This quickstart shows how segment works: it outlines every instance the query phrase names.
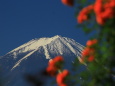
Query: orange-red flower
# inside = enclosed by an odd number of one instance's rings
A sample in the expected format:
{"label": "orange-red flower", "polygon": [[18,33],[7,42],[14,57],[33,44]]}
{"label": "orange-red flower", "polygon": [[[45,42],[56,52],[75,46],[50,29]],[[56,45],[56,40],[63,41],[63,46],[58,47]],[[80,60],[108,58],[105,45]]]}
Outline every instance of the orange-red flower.
{"label": "orange-red flower", "polygon": [[53,66],[48,66],[46,69],[46,70],[51,76],[55,76],[57,72],[57,68]]}
{"label": "orange-red flower", "polygon": [[74,4],[74,0],[61,0],[61,1],[64,5],[73,6]]}
{"label": "orange-red flower", "polygon": [[90,56],[89,58],[88,56],[88,61],[91,62],[94,60],[94,56]]}
{"label": "orange-red flower", "polygon": [[86,47],[82,52],[82,56],[85,57],[83,56],[88,56],[93,53],[94,53],[94,49],[92,48]]}
{"label": "orange-red flower", "polygon": [[[46,69],[46,70],[50,75],[55,76],[57,74],[57,70],[60,68],[61,68],[60,62],[63,62],[64,60],[62,56],[58,56],[54,58],[49,61],[48,66]],[[58,63],[60,64],[57,64]]]}
{"label": "orange-red flower", "polygon": [[102,25],[106,22],[105,21],[104,19],[101,18],[103,17],[97,16],[96,15],[96,20],[98,24]]}
{"label": "orange-red flower", "polygon": [[110,0],[110,7],[115,8],[115,0]]}
{"label": "orange-red flower", "polygon": [[102,1],[104,0],[96,0],[96,1],[94,5],[94,13],[95,11],[96,15],[99,15],[101,13],[102,9],[102,4],[103,6]]}
{"label": "orange-red flower", "polygon": [[91,46],[97,43],[97,40],[95,39],[91,40],[88,40],[86,44],[87,46]]}
{"label": "orange-red flower", "polygon": [[[86,48],[82,51],[81,56],[82,54],[80,62],[83,63],[84,63],[85,60],[90,62],[94,60],[95,52],[95,50],[93,46],[94,45],[98,42],[97,39],[92,39],[94,40],[88,40],[86,44]],[[91,46],[92,46],[92,47],[91,48]]]}
{"label": "orange-red flower", "polygon": [[112,9],[110,8],[106,8],[106,10],[101,13],[101,16],[103,19],[112,18],[114,14]]}
{"label": "orange-red flower", "polygon": [[55,62],[65,61],[64,60],[62,56],[61,56],[57,56],[52,60]]}
{"label": "orange-red flower", "polygon": [[107,20],[107,19],[115,17],[115,0],[96,0],[94,4],[92,5],[90,5],[82,9],[79,14],[77,18],[78,22],[78,23],[82,23],[84,21],[88,19],[89,12],[90,14],[92,10],[93,11],[94,11],[96,18],[97,23],[101,25],[103,25]]}
{"label": "orange-red flower", "polygon": [[82,56],[88,56],[90,53],[90,48],[88,48],[86,47],[82,52]]}
{"label": "orange-red flower", "polygon": [[56,80],[58,85],[61,86],[67,86],[66,82],[65,84],[64,82],[69,73],[69,71],[67,70],[63,70],[62,72],[57,75]]}
{"label": "orange-red flower", "polygon": [[78,23],[82,23],[83,21],[88,20],[88,15],[93,9],[93,5],[89,5],[89,6],[82,9],[77,18],[78,22]]}

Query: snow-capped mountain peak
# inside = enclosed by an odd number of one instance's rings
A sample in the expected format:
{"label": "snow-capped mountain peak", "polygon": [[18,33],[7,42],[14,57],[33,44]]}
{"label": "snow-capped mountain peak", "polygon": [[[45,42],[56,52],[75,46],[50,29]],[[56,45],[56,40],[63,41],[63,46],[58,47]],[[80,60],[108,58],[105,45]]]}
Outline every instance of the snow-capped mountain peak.
{"label": "snow-capped mountain peak", "polygon": [[[66,53],[70,54],[71,53],[72,53],[77,56],[79,57],[81,54],[81,52],[83,49],[85,47],[80,44],[76,42],[75,41],[75,40],[65,37],[64,37],[57,35],[55,36],[50,38],[46,37],[35,39],[32,40],[22,45],[17,48],[16,48],[8,53],[8,54],[13,55],[14,60],[15,59],[18,59],[18,55],[23,54],[21,53],[25,53],[25,55],[16,62],[16,64],[11,68],[13,69],[20,65],[20,64],[23,60],[28,58],[30,56],[36,52],[43,53],[44,53],[44,54],[46,58],[47,59],[51,59],[52,54],[61,55],[65,54]],[[44,52],[41,52],[41,48],[43,51]]]}
{"label": "snow-capped mountain peak", "polygon": [[[33,39],[30,41],[22,45],[8,53],[11,53],[19,50],[20,51],[17,53],[22,53],[33,50],[37,49],[41,46],[44,46],[48,44],[54,40],[62,36],[57,35],[51,38],[45,38],[47,37],[37,39]],[[24,49],[21,51],[22,48],[26,48]]]}
{"label": "snow-capped mountain peak", "polygon": [[57,35],[53,37],[46,37],[33,39],[26,43],[16,48],[9,52],[5,55],[1,57],[0,58],[0,66],[2,66],[4,75],[12,77],[7,81],[7,82],[5,86],[29,86],[24,84],[25,83],[22,78],[24,73],[32,73],[38,70],[39,68],[39,71],[43,68],[47,66],[48,61],[58,55],[62,55],[64,59],[66,67],[70,68],[69,67],[72,62],[73,64],[76,56],[80,61],[80,59],[81,53],[84,48],[85,47],[74,40],[70,38],[64,37]]}

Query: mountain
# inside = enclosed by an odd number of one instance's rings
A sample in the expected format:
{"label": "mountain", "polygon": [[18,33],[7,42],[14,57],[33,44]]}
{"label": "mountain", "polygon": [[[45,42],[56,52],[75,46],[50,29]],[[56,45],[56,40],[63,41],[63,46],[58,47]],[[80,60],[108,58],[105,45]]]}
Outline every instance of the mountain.
{"label": "mountain", "polygon": [[50,38],[46,37],[36,39],[32,39],[32,40],[20,46],[9,52],[5,55],[1,57],[0,58],[0,63],[5,80],[6,78],[5,85],[6,86],[30,86],[24,81],[23,76],[25,74],[30,73],[32,74],[43,69],[43,68],[47,67],[47,65],[48,61],[58,55],[62,55],[64,57],[65,61],[66,68],[67,66],[68,68],[70,64],[74,61],[75,57],[79,57],[77,58],[80,59],[81,53],[84,47],[84,46],[80,44],[74,40],[70,38],[64,37],[57,35],[55,36]]}

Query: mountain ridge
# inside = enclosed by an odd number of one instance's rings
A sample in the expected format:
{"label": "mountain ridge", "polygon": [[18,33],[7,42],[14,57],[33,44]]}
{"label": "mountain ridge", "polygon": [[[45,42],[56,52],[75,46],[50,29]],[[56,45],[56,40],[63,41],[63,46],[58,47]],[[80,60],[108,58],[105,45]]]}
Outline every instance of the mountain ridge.
{"label": "mountain ridge", "polygon": [[[21,77],[23,73],[29,72],[29,73],[37,71],[35,70],[38,69],[42,69],[42,67],[46,67],[47,65],[48,60],[52,59],[53,58],[58,55],[62,55],[67,63],[66,65],[69,65],[69,63],[73,63],[72,62],[75,58],[76,56],[79,60],[80,59],[81,53],[84,48],[85,47],[74,40],[70,38],[64,37],[57,35],[53,37],[45,37],[41,38],[33,39],[26,43],[16,48],[9,52],[0,59],[0,64],[4,66],[3,67],[5,70],[4,74],[5,74],[11,77],[11,78],[10,82],[5,86],[15,86],[14,83],[22,83],[21,85],[15,85],[18,86],[23,86],[23,84],[20,80],[19,82],[18,77],[21,81],[20,75]],[[16,78],[17,80],[12,80]]]}
{"label": "mountain ridge", "polygon": [[[64,43],[65,45],[66,43],[67,48],[68,46],[70,50],[76,55],[77,55],[76,51],[75,51],[71,45],[70,45],[68,41],[65,41],[69,39],[64,37],[57,35],[56,36],[49,38],[44,37],[39,39],[30,41],[25,44],[24,44],[21,46],[17,48],[10,52],[8,53],[14,52],[14,57],[16,57],[16,53],[13,51],[18,51],[20,48],[27,47],[25,50],[25,51],[22,52],[32,51],[30,53],[25,56],[16,63],[12,69],[13,69],[19,65],[22,60],[23,60],[38,50],[40,46],[41,47],[42,46],[45,52],[44,55],[45,53],[46,59],[51,59],[50,54],[49,56],[49,52],[47,48],[47,45],[56,40],[58,40],[59,41],[58,46],[59,47],[60,47],[59,51],[58,49],[60,55],[64,54],[63,53],[63,50],[61,48],[63,45],[61,45],[60,41]],[[30,47],[28,49],[27,45],[28,46]],[[72,40],[73,42],[73,39]],[[80,48],[79,49],[80,51]],[[19,52],[20,54],[20,51]]]}

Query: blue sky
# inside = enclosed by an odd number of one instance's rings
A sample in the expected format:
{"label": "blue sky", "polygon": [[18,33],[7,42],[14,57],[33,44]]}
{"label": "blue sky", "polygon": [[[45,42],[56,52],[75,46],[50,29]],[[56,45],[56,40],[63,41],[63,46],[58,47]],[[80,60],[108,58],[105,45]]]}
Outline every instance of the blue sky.
{"label": "blue sky", "polygon": [[84,33],[81,29],[77,29],[76,25],[77,23],[75,16],[75,8],[73,8],[66,6],[61,3],[61,0],[1,0],[0,3],[0,42],[0,56],[4,55],[5,54],[11,50],[31,40],[31,39],[43,37],[51,37],[56,35],[60,35],[66,37],[68,37],[74,39],[78,42],[84,45],[86,44],[84,43],[88,40],[88,36],[84,35]]}

